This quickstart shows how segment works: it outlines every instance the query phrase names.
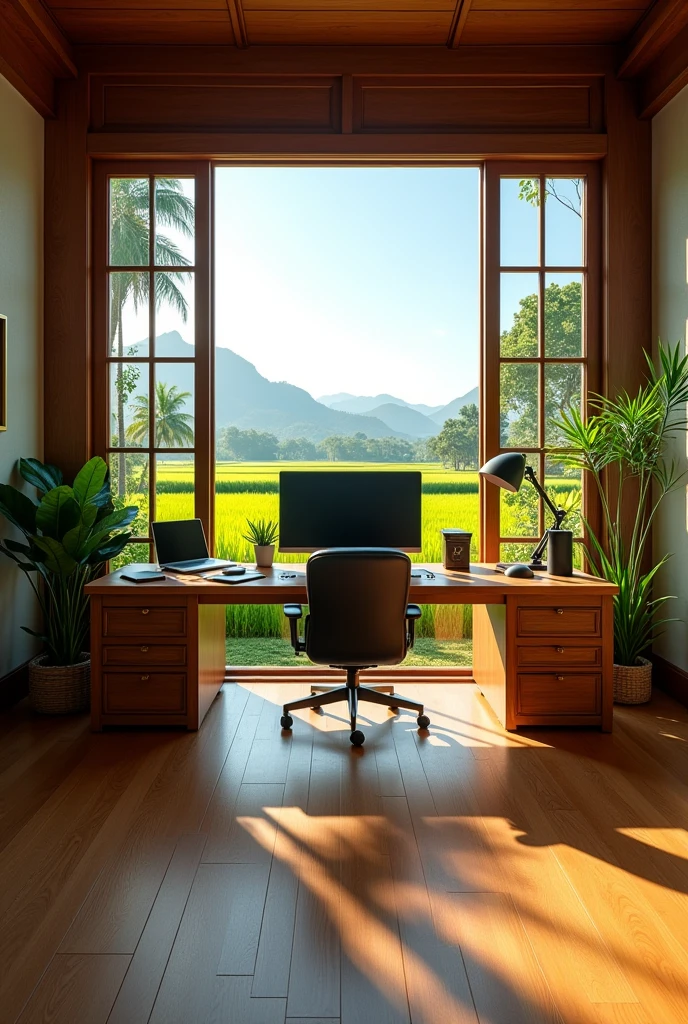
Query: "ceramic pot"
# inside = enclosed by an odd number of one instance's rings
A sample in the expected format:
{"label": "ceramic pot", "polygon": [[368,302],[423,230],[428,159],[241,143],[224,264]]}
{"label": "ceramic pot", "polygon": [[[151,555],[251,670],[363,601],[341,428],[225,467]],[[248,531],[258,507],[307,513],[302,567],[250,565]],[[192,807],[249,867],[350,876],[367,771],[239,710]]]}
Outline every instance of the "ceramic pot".
{"label": "ceramic pot", "polygon": [[254,545],[255,558],[257,568],[269,568],[272,566],[274,557],[275,545],[271,544],[272,545]]}

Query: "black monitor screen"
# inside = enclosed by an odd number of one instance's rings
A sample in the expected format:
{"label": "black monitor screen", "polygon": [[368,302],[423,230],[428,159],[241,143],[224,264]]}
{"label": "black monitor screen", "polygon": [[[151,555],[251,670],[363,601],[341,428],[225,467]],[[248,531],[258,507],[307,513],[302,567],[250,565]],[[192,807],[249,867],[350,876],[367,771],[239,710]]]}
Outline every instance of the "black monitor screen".
{"label": "black monitor screen", "polygon": [[284,471],[280,473],[280,503],[279,550],[285,552],[308,552],[331,547],[389,547],[410,551],[421,551],[421,473],[413,471]]}
{"label": "black monitor screen", "polygon": [[158,563],[165,564],[189,560],[200,560],[208,557],[208,549],[202,525],[200,518],[189,520],[154,522],[152,527]]}

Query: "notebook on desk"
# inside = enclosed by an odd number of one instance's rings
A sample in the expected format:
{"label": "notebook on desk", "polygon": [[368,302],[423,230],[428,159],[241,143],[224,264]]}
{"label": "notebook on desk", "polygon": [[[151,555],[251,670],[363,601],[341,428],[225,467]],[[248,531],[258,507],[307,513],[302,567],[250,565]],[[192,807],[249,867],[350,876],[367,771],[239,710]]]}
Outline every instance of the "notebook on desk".
{"label": "notebook on desk", "polygon": [[229,576],[221,574],[203,577],[206,581],[217,582],[232,585],[240,584],[249,581],[253,581],[266,578],[264,574],[257,571],[249,570],[245,573],[238,576]]}

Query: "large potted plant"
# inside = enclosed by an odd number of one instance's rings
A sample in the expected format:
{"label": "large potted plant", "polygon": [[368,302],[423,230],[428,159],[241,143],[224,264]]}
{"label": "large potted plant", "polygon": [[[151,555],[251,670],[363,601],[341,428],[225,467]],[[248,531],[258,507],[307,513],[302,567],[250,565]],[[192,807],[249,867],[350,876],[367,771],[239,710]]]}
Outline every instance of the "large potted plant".
{"label": "large potted plant", "polygon": [[94,457],[79,471],[71,487],[64,484],[61,470],[33,459],[21,459],[17,467],[22,478],[37,489],[38,500],[34,502],[22,491],[8,484],[0,484],[0,513],[24,534],[25,542],[8,539],[0,541],[0,551],[15,562],[26,575],[36,594],[43,615],[44,633],[37,633],[27,627],[21,627],[44,642],[45,650],[29,663],[30,699],[35,710],[45,713],[67,713],[85,710],[89,702],[90,662],[86,647],[88,628],[88,599],[83,589],[85,584],[98,575],[106,561],[120,553],[132,535],[126,529],[136,516],[136,506],[115,508],[110,490],[108,467],[101,458]]}
{"label": "large potted plant", "polygon": [[653,522],[663,498],[681,483],[685,474],[678,471],[674,462],[666,459],[666,448],[672,437],[687,428],[686,407],[688,400],[688,357],[679,358],[679,347],[659,346],[659,369],[646,353],[650,377],[633,398],[624,392],[614,400],[595,395],[590,403],[593,413],[584,420],[579,410],[573,407],[561,414],[555,425],[564,440],[565,450],[557,453],[557,459],[586,473],[596,486],[602,512],[602,529],[598,534],[586,520],[586,555],[593,573],[618,585],[619,592],[614,599],[614,699],[621,703],[641,703],[650,699],[652,663],[644,656],[669,619],[657,617],[670,595],[653,598],[653,582],[669,554],[648,566],[648,553]]}

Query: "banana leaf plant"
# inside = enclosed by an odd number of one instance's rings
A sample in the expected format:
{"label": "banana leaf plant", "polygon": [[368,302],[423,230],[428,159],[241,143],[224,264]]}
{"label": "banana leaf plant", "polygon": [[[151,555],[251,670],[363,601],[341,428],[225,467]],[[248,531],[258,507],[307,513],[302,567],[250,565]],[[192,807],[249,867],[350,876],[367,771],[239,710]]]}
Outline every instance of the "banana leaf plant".
{"label": "banana leaf plant", "polygon": [[[686,434],[686,408],[688,401],[688,356],[680,357],[679,346],[659,346],[659,367],[645,354],[649,369],[648,380],[633,397],[623,391],[615,400],[595,395],[588,401],[594,412],[584,420],[579,408],[571,407],[553,422],[564,442],[564,449],[556,451],[556,460],[581,470],[595,483],[602,512],[603,531],[598,535],[586,520],[586,554],[593,573],[618,585],[614,603],[615,663],[633,666],[671,619],[657,617],[672,595],[653,597],[655,577],[668,558],[667,553],[648,569],[646,555],[655,516],[665,496],[682,484],[686,474],[679,471],[674,460],[667,461],[667,446],[677,434]],[[634,509],[629,527],[629,506]]]}
{"label": "banana leaf plant", "polygon": [[0,484],[0,513],[25,536],[25,542],[9,539],[0,540],[0,551],[17,564],[26,575],[34,590],[43,615],[45,633],[38,633],[26,627],[21,628],[45,643],[48,665],[71,665],[79,662],[85,646],[88,629],[88,599],[83,586],[99,574],[105,562],[120,553],[132,535],[127,529],[139,510],[134,506],[116,508],[111,494],[108,467],[102,458],[94,457],[80,470],[71,486],[64,484],[62,472],[56,467],[31,458],[19,460],[18,471],[25,481],[36,488],[38,501],[34,501],[24,492],[8,484]]}

